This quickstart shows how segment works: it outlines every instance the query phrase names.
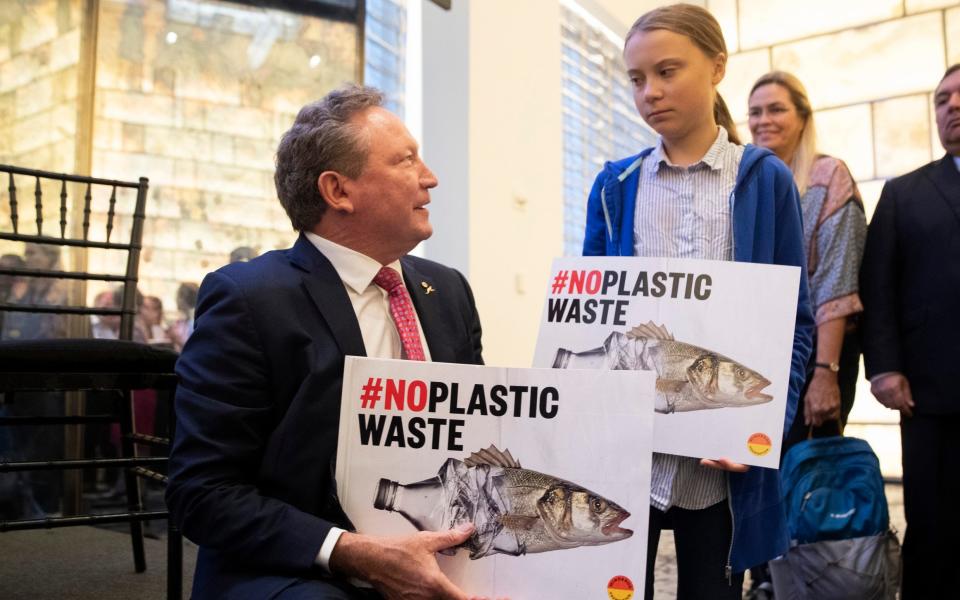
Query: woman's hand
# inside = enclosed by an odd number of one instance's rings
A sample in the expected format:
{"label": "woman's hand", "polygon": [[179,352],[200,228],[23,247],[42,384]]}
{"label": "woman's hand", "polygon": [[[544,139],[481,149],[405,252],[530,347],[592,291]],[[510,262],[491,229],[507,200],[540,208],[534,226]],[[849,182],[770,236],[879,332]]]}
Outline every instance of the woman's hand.
{"label": "woman's hand", "polygon": [[826,422],[839,419],[841,404],[837,373],[826,369],[816,368],[804,397],[804,423],[808,426],[819,426]]}

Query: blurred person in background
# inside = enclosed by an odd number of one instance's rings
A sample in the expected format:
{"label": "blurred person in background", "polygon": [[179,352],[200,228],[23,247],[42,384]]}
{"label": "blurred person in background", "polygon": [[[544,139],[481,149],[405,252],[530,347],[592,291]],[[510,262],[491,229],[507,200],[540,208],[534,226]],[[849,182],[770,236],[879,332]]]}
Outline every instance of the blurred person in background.
{"label": "blurred person in background", "polygon": [[[26,473],[12,472],[0,474],[0,518],[9,519],[42,517],[43,513],[35,503]],[[17,460],[23,458],[10,427],[0,427],[0,457],[6,460]],[[0,302],[7,301],[18,284],[22,287],[18,275],[0,274]],[[21,256],[13,254],[5,254],[0,257],[0,269],[22,269],[26,264]],[[8,416],[12,414],[3,397],[0,393],[0,416]],[[2,328],[5,312],[0,311],[0,331]]]}
{"label": "blurred person in background", "polygon": [[[102,339],[120,339],[121,315],[93,315],[91,319],[92,337]],[[142,309],[144,302],[144,296],[138,290],[135,295],[134,307],[137,312],[134,319],[132,338],[134,342],[146,343],[150,336],[150,331],[143,317]],[[114,308],[118,309],[122,307],[123,293],[122,285],[112,289],[106,290],[96,295],[94,302],[94,308]]]}
{"label": "blurred person in background", "polygon": [[[64,456],[64,429],[62,425],[18,427],[7,442],[8,448],[0,458],[7,459],[12,456],[25,460],[48,460]],[[7,312],[3,320],[1,338],[23,340],[57,339],[67,337],[66,315],[28,312]],[[20,508],[31,507],[30,513],[35,512],[57,516],[60,512],[63,479],[62,474],[54,471],[31,471],[24,474],[17,484],[23,487],[19,497],[24,500]],[[61,279],[23,276],[18,278],[12,283],[6,302],[20,305],[57,306],[68,304],[68,282]],[[40,392],[19,392],[6,409],[11,416],[42,416],[55,417],[64,415],[64,399],[62,393]],[[23,269],[60,270],[60,247],[46,244],[25,243]]]}
{"label": "blurred person in background", "polygon": [[194,312],[196,306],[199,287],[196,283],[188,282],[184,282],[178,287],[176,299],[178,310],[181,316],[172,324],[168,331],[168,336],[172,342],[176,351],[180,352],[193,330]]}
{"label": "blurred person in background", "polygon": [[246,262],[258,256],[258,252],[253,248],[248,246],[239,246],[231,251],[229,257],[229,262],[230,264],[238,262]]}
{"label": "blurred person in background", "polygon": [[[16,282],[18,281],[18,277],[14,275],[10,275],[0,274],[0,302],[6,302],[12,293]],[[21,256],[13,254],[5,254],[0,257],[0,269],[23,269],[25,262]],[[5,313],[0,310],[0,331],[2,331],[3,322]]]}
{"label": "blurred person in background", "polygon": [[[9,312],[3,320],[2,339],[54,339],[66,337],[67,329],[66,315],[22,312]],[[25,305],[59,306],[67,304],[68,289],[66,280],[52,278],[30,277],[23,277],[13,283],[9,296],[5,299],[11,303]],[[24,254],[24,269],[60,270],[60,247],[46,244],[26,243]]]}
{"label": "blurred person in background", "polygon": [[162,300],[155,296],[145,296],[139,310],[138,317],[142,326],[143,332],[146,337],[147,343],[155,344],[164,343],[171,343],[164,321]]}
{"label": "blurred person in background", "polygon": [[[91,315],[91,336],[98,339],[118,339],[120,330],[120,315]],[[94,299],[93,308],[119,308],[120,306],[118,295],[114,289],[108,289],[97,294]]]}

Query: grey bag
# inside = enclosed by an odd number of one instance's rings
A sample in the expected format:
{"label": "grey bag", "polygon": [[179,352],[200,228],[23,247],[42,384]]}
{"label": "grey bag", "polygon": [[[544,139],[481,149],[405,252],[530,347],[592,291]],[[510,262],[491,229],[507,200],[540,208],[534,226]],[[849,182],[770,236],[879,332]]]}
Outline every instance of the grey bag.
{"label": "grey bag", "polygon": [[888,531],[879,535],[839,540],[823,541],[792,546],[784,556],[768,562],[774,589],[774,597],[778,600],[895,600],[900,581],[900,545],[894,532]]}

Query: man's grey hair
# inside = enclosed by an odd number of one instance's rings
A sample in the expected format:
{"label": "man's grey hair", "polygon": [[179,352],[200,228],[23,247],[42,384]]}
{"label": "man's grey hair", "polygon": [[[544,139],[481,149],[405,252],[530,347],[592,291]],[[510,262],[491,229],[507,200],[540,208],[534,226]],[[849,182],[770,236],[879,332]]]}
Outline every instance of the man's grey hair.
{"label": "man's grey hair", "polygon": [[295,230],[306,231],[313,229],[320,220],[326,208],[326,204],[319,191],[317,182],[320,174],[326,171],[334,171],[352,179],[360,175],[366,162],[369,150],[369,141],[358,137],[356,127],[349,122],[353,116],[369,107],[383,106],[384,95],[375,88],[357,85],[348,85],[333,91],[320,100],[306,105],[299,112],[292,127],[282,136],[276,155],[275,185],[279,199]]}

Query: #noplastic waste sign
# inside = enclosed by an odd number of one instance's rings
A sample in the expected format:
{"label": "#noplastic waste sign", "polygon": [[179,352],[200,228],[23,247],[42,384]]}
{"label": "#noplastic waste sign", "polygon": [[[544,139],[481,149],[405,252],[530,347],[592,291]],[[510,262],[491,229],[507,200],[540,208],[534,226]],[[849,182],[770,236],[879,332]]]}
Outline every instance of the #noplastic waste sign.
{"label": "#noplastic waste sign", "polygon": [[592,371],[587,373],[549,369],[518,369],[346,357],[342,397],[336,475],[340,503],[359,532],[377,535],[401,535],[424,531],[445,531],[467,521],[475,524],[475,533],[460,547],[438,558],[443,571],[470,596],[576,599],[606,597],[627,598],[644,587],[649,507],[654,375],[639,371]]}
{"label": "#noplastic waste sign", "polygon": [[654,451],[700,458],[726,458],[746,464],[778,468],[789,381],[800,267],[701,260],[627,257],[579,257],[554,260],[533,365],[537,367],[567,369],[638,370],[656,374]]}

